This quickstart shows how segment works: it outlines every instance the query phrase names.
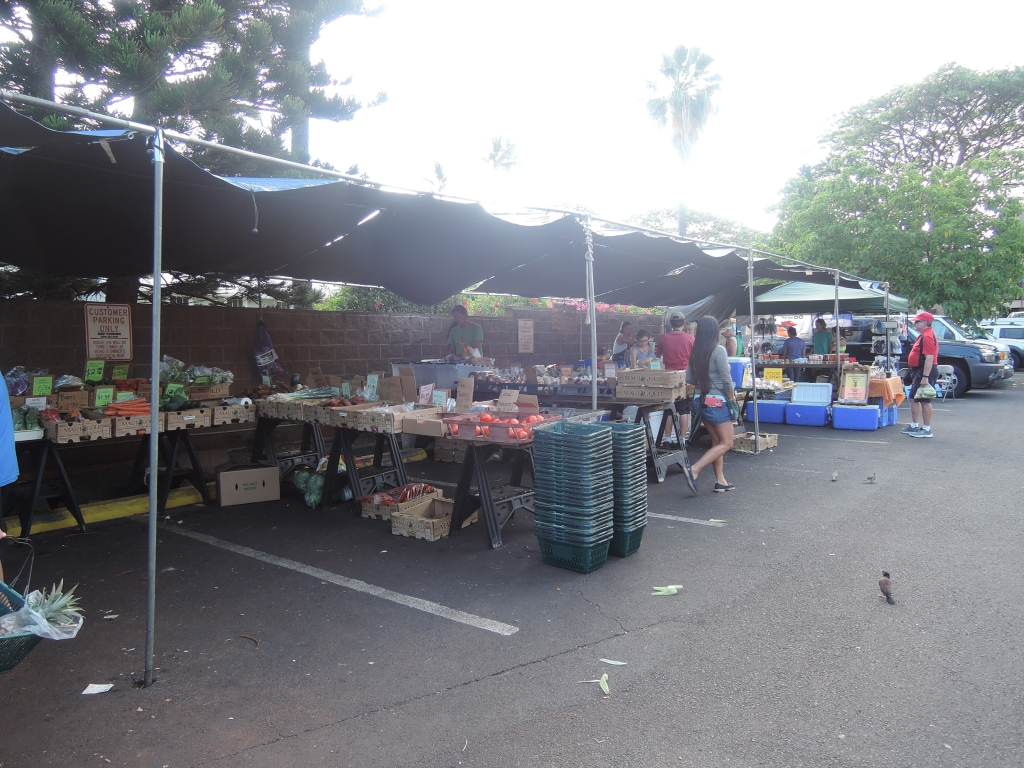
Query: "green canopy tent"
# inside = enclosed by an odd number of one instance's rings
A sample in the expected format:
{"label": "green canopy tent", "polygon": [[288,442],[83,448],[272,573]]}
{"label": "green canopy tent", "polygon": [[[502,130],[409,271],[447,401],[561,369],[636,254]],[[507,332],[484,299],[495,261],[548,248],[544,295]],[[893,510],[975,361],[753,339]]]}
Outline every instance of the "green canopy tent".
{"label": "green canopy tent", "polygon": [[[800,282],[792,282],[777,286],[764,288],[762,293],[754,297],[754,312],[758,315],[811,314],[834,312],[837,295],[837,289],[832,286]],[[838,287],[838,305],[844,312],[859,313],[908,312],[910,307],[908,300],[890,293],[886,302],[886,291],[872,283],[862,283],[860,288]]]}

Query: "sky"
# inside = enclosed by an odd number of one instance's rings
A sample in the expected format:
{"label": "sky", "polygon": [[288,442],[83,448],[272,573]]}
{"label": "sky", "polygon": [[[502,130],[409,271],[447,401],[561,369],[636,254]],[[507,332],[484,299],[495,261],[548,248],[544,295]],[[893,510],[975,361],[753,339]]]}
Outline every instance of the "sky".
{"label": "sky", "polygon": [[[311,128],[311,154],[343,170],[355,163],[376,182],[427,190],[436,160],[449,180],[444,193],[482,200],[502,210],[521,206],[584,207],[605,218],[616,220],[681,203],[767,231],[776,219],[767,209],[777,202],[786,180],[824,155],[819,140],[839,114],[897,86],[919,81],[948,61],[981,70],[1024,65],[1024,3],[996,1],[970,11],[960,2],[731,2],[563,0],[496,2],[489,0],[388,0],[375,17],[345,17],[329,25],[312,51],[338,80],[353,79],[338,90],[368,104],[380,90],[388,93],[387,103],[358,111],[353,120],[342,123],[315,121]],[[697,46],[714,58],[713,70],[722,76],[717,109],[685,166],[675,154],[667,128],[659,128],[647,114],[648,81],[658,80],[661,57],[679,45]],[[483,160],[499,135],[515,143],[519,165],[510,171],[495,170]]]}

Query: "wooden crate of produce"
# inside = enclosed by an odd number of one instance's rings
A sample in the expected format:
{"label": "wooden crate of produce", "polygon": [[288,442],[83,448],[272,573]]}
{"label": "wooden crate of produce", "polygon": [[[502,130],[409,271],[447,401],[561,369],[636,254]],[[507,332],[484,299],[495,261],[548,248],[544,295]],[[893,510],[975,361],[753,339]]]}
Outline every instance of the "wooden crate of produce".
{"label": "wooden crate of produce", "polygon": [[402,433],[402,422],[407,415],[416,418],[424,418],[440,413],[440,408],[436,406],[417,405],[413,411],[405,411],[403,406],[384,406],[376,405],[370,408],[361,410],[357,415],[355,428],[364,431],[374,432],[393,433]]}
{"label": "wooden crate of produce", "polygon": [[[755,451],[755,432],[747,432],[741,435],[735,435],[734,440],[733,451],[753,454]],[[758,447],[762,451],[776,447],[778,444],[778,434],[766,433],[761,433]]]}
{"label": "wooden crate of produce", "polygon": [[212,426],[212,410],[208,408],[199,408],[173,412],[163,413],[164,424],[164,431],[171,431],[183,429],[196,429]]}
{"label": "wooden crate of produce", "polygon": [[212,385],[194,385],[187,388],[188,396],[190,400],[196,401],[225,398],[230,396],[230,383],[221,383]]}
{"label": "wooden crate of produce", "polygon": [[59,444],[85,442],[112,438],[111,423],[109,417],[99,419],[85,419],[81,421],[59,421],[55,422],[47,421],[41,421],[46,437],[50,440]]}
{"label": "wooden crate of produce", "polygon": [[[151,434],[151,416],[147,414],[127,417],[114,417],[111,419],[112,423],[112,433],[114,437],[120,437],[147,434]],[[161,433],[163,430],[163,419],[158,417],[158,428]]]}
{"label": "wooden crate of produce", "polygon": [[216,406],[212,408],[212,423],[214,426],[219,425],[236,423],[240,424],[254,422],[256,419],[256,407],[253,405],[232,405]]}
{"label": "wooden crate of produce", "polygon": [[[400,512],[394,512],[391,516],[392,534],[433,541],[449,535],[454,503],[451,499],[437,498],[429,500]],[[480,520],[478,510],[462,523],[463,528]]]}

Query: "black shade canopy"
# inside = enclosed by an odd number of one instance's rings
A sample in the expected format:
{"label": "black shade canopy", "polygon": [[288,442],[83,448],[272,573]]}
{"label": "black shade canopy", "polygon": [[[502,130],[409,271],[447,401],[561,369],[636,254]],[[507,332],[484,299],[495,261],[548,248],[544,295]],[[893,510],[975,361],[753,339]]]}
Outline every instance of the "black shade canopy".
{"label": "black shade canopy", "polygon": [[[536,297],[585,297],[585,229],[574,215],[497,217],[478,204],[384,189],[377,185],[333,180],[224,178],[212,175],[168,147],[165,168],[163,224],[163,269],[191,274],[262,275],[381,286],[416,304],[435,304],[483,280],[480,291]],[[144,135],[124,131],[54,132],[0,104],[0,147],[15,148],[0,153],[0,261],[54,275],[101,277],[148,274],[152,269],[153,169]],[[747,284],[746,250],[700,247],[695,243],[635,231],[599,230],[593,232],[596,300],[648,306],[688,304]],[[767,259],[757,259],[754,277],[832,283],[833,275],[783,267]]]}

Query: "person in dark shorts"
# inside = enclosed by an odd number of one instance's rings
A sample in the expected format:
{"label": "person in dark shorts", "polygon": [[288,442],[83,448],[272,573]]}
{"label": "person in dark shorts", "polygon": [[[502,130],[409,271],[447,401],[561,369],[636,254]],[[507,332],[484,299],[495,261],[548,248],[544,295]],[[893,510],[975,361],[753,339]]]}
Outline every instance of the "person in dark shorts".
{"label": "person in dark shorts", "polygon": [[698,412],[712,440],[712,447],[686,471],[686,478],[692,492],[697,493],[696,480],[703,469],[711,464],[716,478],[714,492],[719,493],[734,490],[735,486],[725,479],[723,456],[732,449],[734,437],[733,421],[737,418],[739,411],[726,349],[718,344],[719,329],[717,319],[706,315],[698,320],[696,338],[689,360],[686,377],[687,384],[694,384],[696,390],[693,402],[694,412]]}
{"label": "person in dark shorts", "polygon": [[908,365],[913,375],[910,396],[911,403],[912,421],[902,432],[916,438],[933,438],[931,426],[933,407],[930,398],[921,396],[920,391],[925,384],[930,385],[933,393],[938,374],[938,341],[932,328],[933,316],[930,312],[921,311],[913,320],[914,326],[919,334],[908,356]]}

